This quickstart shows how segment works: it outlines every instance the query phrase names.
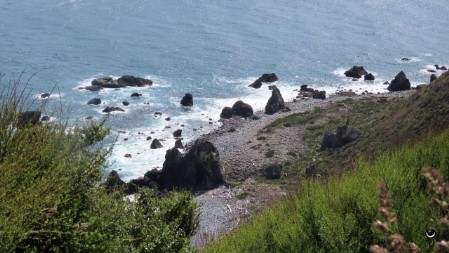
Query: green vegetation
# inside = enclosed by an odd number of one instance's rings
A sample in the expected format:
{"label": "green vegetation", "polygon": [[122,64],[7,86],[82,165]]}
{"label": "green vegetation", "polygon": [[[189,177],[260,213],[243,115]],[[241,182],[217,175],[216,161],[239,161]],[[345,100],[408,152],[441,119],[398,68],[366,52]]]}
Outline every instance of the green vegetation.
{"label": "green vegetation", "polygon": [[135,200],[131,201],[118,191],[108,194],[101,184],[107,156],[111,151],[103,146],[102,140],[109,131],[103,127],[104,121],[92,123],[83,127],[69,128],[67,123],[63,121],[18,127],[18,116],[20,112],[34,108],[19,81],[15,81],[0,92],[0,252],[190,252],[189,237],[196,232],[198,221],[196,213],[196,205],[191,195],[186,193],[171,193],[161,199],[155,192],[144,190],[134,196]]}
{"label": "green vegetation", "polygon": [[246,199],[249,195],[249,193],[245,192],[242,193],[235,196],[237,198],[235,199],[242,200]]}
{"label": "green vegetation", "polygon": [[269,149],[265,154],[266,157],[269,158],[274,156],[275,152],[273,150]]}
{"label": "green vegetation", "polygon": [[308,111],[300,113],[294,113],[286,117],[278,119],[273,122],[260,131],[260,133],[267,133],[271,132],[276,128],[280,127],[287,123],[291,124],[292,125],[298,125],[311,124],[325,111],[321,108],[317,108],[312,111]]}
{"label": "green vegetation", "polygon": [[426,242],[423,232],[428,227],[437,227],[439,211],[430,207],[431,194],[426,191],[426,180],[421,174],[422,167],[431,166],[441,169],[446,179],[449,177],[449,130],[437,136],[430,136],[415,146],[402,148],[390,154],[383,154],[372,163],[360,158],[355,165],[355,170],[347,173],[340,178],[332,178],[325,181],[321,181],[310,179],[303,182],[297,194],[293,195],[286,201],[259,214],[230,235],[214,242],[205,252],[346,252],[367,252],[370,245],[384,242],[383,235],[372,226],[373,222],[380,217],[378,213],[378,195],[377,186],[380,181],[384,181],[392,196],[393,212],[397,215],[399,223],[399,231],[407,241],[412,241],[421,246],[422,252],[429,252],[432,246]]}

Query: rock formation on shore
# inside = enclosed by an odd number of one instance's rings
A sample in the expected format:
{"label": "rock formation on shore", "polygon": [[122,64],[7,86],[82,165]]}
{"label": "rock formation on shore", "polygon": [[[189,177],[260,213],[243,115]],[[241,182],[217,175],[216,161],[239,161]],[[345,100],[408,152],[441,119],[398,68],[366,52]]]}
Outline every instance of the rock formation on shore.
{"label": "rock formation on shore", "polygon": [[275,86],[270,87],[272,91],[272,95],[269,99],[265,107],[265,113],[268,114],[273,114],[286,108],[284,100],[281,94],[279,89]]}
{"label": "rock formation on shore", "polygon": [[253,115],[253,109],[250,105],[243,102],[244,101],[238,100],[232,107],[233,115],[244,117],[249,117]]}
{"label": "rock formation on shore", "polygon": [[368,74],[369,73],[365,70],[363,66],[353,66],[352,68],[344,72],[345,76],[355,78],[361,78],[363,76]]}
{"label": "rock formation on shore", "polygon": [[402,71],[400,71],[390,83],[387,89],[390,91],[398,91],[409,90],[411,89],[411,85],[404,72]]}
{"label": "rock formation on shore", "polygon": [[356,140],[360,135],[361,134],[359,130],[354,129],[348,125],[343,125],[345,126],[338,127],[335,134],[325,134],[322,141],[320,150],[330,149],[334,149],[339,148],[351,142]]}

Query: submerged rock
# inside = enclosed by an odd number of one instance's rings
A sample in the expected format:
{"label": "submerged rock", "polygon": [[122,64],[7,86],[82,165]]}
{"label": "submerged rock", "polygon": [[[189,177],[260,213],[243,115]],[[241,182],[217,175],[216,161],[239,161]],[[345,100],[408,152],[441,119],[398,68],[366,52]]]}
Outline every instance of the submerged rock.
{"label": "submerged rock", "polygon": [[163,146],[158,139],[153,139],[153,140],[150,146],[151,149],[155,149],[162,148]]}
{"label": "submerged rock", "polygon": [[400,71],[395,77],[390,83],[390,84],[387,89],[390,91],[397,91],[410,90],[411,86],[410,82],[403,71]]}
{"label": "submerged rock", "polygon": [[51,94],[49,93],[43,93],[39,96],[42,98],[49,98]]}
{"label": "submerged rock", "polygon": [[89,105],[97,105],[101,104],[101,99],[97,98],[94,98],[90,100],[86,103]]}
{"label": "submerged rock", "polygon": [[107,113],[114,112],[112,111],[117,111],[124,112],[125,110],[119,107],[106,107],[102,112]]}

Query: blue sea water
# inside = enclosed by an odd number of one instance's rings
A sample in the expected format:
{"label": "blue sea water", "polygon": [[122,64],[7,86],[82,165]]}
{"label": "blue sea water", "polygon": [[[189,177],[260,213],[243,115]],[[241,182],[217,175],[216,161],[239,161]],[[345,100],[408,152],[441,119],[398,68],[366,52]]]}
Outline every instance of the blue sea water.
{"label": "blue sea water", "polygon": [[[24,1],[0,0],[0,72],[4,74],[2,85],[23,70],[29,75],[35,73],[29,84],[34,95],[51,91],[56,85],[58,93],[49,99],[71,108],[71,115],[82,123],[87,116],[102,117],[101,110],[106,106],[119,106],[124,99],[132,103],[124,113],[113,113],[108,122],[116,135],[119,130],[127,132],[119,136],[110,160],[112,169],[117,169],[126,180],[140,176],[149,169],[162,166],[165,150],[174,144],[172,131],[183,128],[184,141],[192,140],[218,126],[219,113],[224,106],[230,106],[239,98],[261,110],[271,94],[265,86],[258,90],[246,87],[262,73],[274,72],[281,78],[277,84],[286,99],[295,97],[293,90],[305,83],[332,92],[341,87],[362,90],[385,91],[384,82],[403,69],[414,85],[428,81],[430,73],[426,71],[434,64],[449,65],[449,7],[446,0],[408,0],[398,1],[376,0],[313,0],[295,1],[241,0],[229,1],[207,0],[30,0]],[[83,91],[79,87],[88,85],[93,78],[104,76],[120,76],[124,74],[148,77],[156,83],[150,88],[130,88],[118,90],[104,90],[98,93]],[[377,76],[375,83],[354,82],[343,76],[343,71],[353,65],[363,65]],[[194,94],[194,106],[186,111],[178,102],[187,91]],[[146,136],[163,139],[164,149],[150,150]],[[94,97],[100,97],[105,103],[99,106],[88,106],[85,102]],[[130,99],[130,94],[136,91],[144,95],[140,99]],[[155,111],[162,111],[162,117],[154,117]],[[402,62],[401,57],[410,57],[412,61]],[[127,153],[132,154],[132,158],[124,158]],[[210,117],[214,124],[208,124]]]}

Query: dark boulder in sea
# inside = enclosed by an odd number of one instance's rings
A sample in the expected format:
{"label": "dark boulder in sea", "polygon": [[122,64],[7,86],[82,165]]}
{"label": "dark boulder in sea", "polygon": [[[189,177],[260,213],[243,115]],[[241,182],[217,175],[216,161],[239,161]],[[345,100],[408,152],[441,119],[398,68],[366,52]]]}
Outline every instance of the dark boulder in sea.
{"label": "dark boulder in sea", "polygon": [[273,87],[272,88],[272,94],[267,103],[265,107],[265,113],[270,115],[285,109],[285,103],[283,98],[281,94],[279,89],[275,86]]}
{"label": "dark boulder in sea", "polygon": [[446,66],[442,66],[441,65],[440,70],[446,71],[447,69],[447,67]]}
{"label": "dark boulder in sea", "polygon": [[175,141],[175,148],[179,149],[183,149],[184,147],[184,146],[181,139],[179,139]]}
{"label": "dark boulder in sea", "polygon": [[151,149],[155,149],[162,148],[163,146],[158,139],[153,139],[153,140],[150,146]]}
{"label": "dark boulder in sea", "polygon": [[233,111],[231,107],[224,107],[222,110],[221,115],[220,113],[220,118],[227,119],[229,119],[233,117]]}
{"label": "dark boulder in sea", "polygon": [[96,91],[102,90],[102,87],[98,86],[87,86],[83,88],[86,89],[86,90],[95,92]]}
{"label": "dark boulder in sea", "polygon": [[40,118],[42,113],[39,111],[27,111],[23,112],[20,112],[17,117],[17,124],[19,128],[25,127],[30,125],[33,126],[39,123]]}
{"label": "dark boulder in sea", "polygon": [[186,93],[183,98],[182,98],[180,103],[182,104],[180,105],[187,106],[193,106],[193,97],[191,93]]}
{"label": "dark boulder in sea", "polygon": [[400,60],[402,61],[409,61],[412,59],[405,57]]}
{"label": "dark boulder in sea", "polygon": [[232,106],[232,110],[234,115],[244,117],[249,117],[253,115],[253,109],[250,105],[243,102],[244,101],[239,100]]}
{"label": "dark boulder in sea", "polygon": [[41,96],[39,97],[44,98],[49,98],[51,94],[49,93],[43,93],[39,95]]}
{"label": "dark boulder in sea", "polygon": [[153,84],[152,80],[147,79],[130,75],[122,75],[117,81],[118,85],[125,86],[130,86],[135,87],[135,86],[139,87],[150,86]]}
{"label": "dark boulder in sea", "polygon": [[364,76],[364,80],[370,81],[375,80],[375,78],[373,74],[372,73],[368,73],[368,74]]}
{"label": "dark boulder in sea", "polygon": [[128,106],[130,103],[128,101],[124,101],[121,103],[125,106]]}
{"label": "dark boulder in sea", "polygon": [[182,131],[183,130],[179,129],[175,131],[174,131],[173,135],[176,139],[177,138],[181,137],[182,133]]}
{"label": "dark boulder in sea", "polygon": [[50,119],[50,117],[46,115],[42,117],[41,120],[42,121],[49,121]]}
{"label": "dark boulder in sea", "polygon": [[132,92],[131,97],[141,97],[142,95],[142,94],[135,92],[136,93],[133,93]]}
{"label": "dark boulder in sea", "polygon": [[132,155],[128,153],[129,154],[125,154],[124,157],[127,158],[131,158],[132,156]]}
{"label": "dark boulder in sea", "polygon": [[103,77],[95,79],[91,82],[92,86],[97,86],[103,88],[122,88],[126,86],[118,84],[116,80],[115,80],[111,77]]}
{"label": "dark boulder in sea", "polygon": [[437,76],[434,74],[433,73],[430,77],[430,82],[432,82],[437,79]]}
{"label": "dark boulder in sea", "polygon": [[326,92],[324,90],[322,91],[315,90],[312,94],[312,98],[315,99],[324,99],[322,100],[326,99]]}
{"label": "dark boulder in sea", "polygon": [[124,112],[125,110],[119,107],[106,107],[102,112],[107,113],[114,112],[112,111],[117,111]]}
{"label": "dark boulder in sea", "polygon": [[165,159],[158,183],[162,189],[167,189],[169,190],[179,188],[195,191],[206,190],[212,189],[224,183],[223,176],[220,169],[220,163],[218,150],[215,147],[211,142],[204,140],[197,140],[190,149],[184,156],[175,148],[168,150],[166,154]]}
{"label": "dark boulder in sea", "polygon": [[90,99],[87,103],[89,105],[97,105],[101,104],[101,99],[97,98],[92,98],[94,99]]}
{"label": "dark boulder in sea", "polygon": [[364,68],[363,66],[353,66],[352,68],[344,72],[345,76],[355,78],[361,78],[363,75],[367,75],[368,73]]}
{"label": "dark boulder in sea", "polygon": [[330,149],[334,149],[339,148],[345,145],[358,139],[361,134],[360,131],[353,128],[348,125],[343,125],[345,126],[337,127],[336,132],[336,134],[325,134],[322,141],[320,150]]}
{"label": "dark boulder in sea", "polygon": [[275,73],[266,73],[264,74],[251,84],[250,83],[249,87],[258,88],[260,88],[261,87],[263,82],[269,83],[274,82],[278,80],[278,78]]}
{"label": "dark boulder in sea", "polygon": [[403,71],[400,71],[395,77],[390,83],[390,84],[387,89],[390,91],[397,91],[410,90],[411,86],[410,82]]}
{"label": "dark boulder in sea", "polygon": [[263,173],[266,179],[273,180],[280,179],[282,175],[282,166],[277,164],[273,164],[268,166],[264,169]]}

